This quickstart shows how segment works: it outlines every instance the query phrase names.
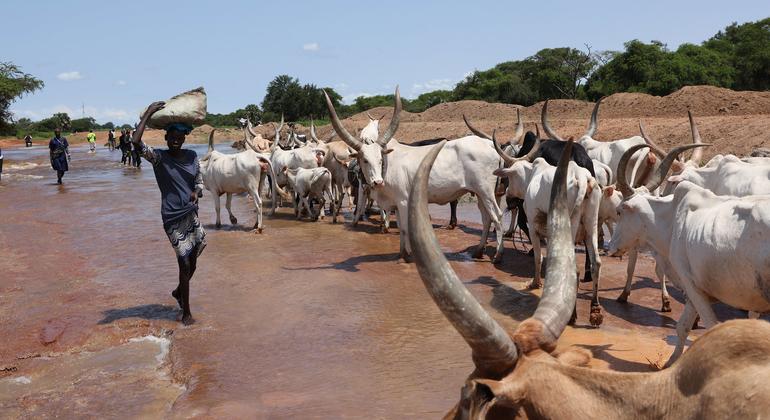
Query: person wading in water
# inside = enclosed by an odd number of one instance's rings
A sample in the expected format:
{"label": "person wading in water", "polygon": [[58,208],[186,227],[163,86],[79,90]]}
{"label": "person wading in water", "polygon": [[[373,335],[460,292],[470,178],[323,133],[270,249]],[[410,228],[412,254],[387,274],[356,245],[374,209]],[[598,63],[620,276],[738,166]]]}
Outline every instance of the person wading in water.
{"label": "person wading in water", "polygon": [[54,132],[55,136],[49,141],[50,157],[51,165],[54,170],[57,171],[57,183],[62,185],[62,178],[65,172],[68,171],[68,163],[70,159],[70,154],[68,148],[69,146],[66,138],[61,136],[61,128],[56,128]]}
{"label": "person wading in water", "polygon": [[174,123],[166,127],[165,139],[168,146],[168,150],[156,150],[142,142],[142,136],[147,122],[152,115],[164,107],[165,102],[154,102],[147,108],[132,138],[133,145],[153,167],[157,183],[161,193],[161,215],[165,231],[175,251],[179,268],[179,286],[171,293],[183,310],[182,321],[186,326],[195,323],[190,311],[189,294],[190,281],[196,269],[197,259],[206,246],[205,233],[198,219],[198,199],[202,196],[203,182],[196,151],[181,148],[192,127],[181,123]]}

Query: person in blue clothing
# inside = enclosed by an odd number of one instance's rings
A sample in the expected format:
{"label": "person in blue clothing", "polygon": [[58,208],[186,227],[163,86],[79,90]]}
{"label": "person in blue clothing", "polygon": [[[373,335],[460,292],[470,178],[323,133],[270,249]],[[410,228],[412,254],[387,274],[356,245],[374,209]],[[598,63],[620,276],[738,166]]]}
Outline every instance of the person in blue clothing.
{"label": "person in blue clothing", "polygon": [[194,323],[190,308],[189,296],[190,281],[196,269],[198,258],[206,245],[205,233],[198,218],[198,199],[202,196],[203,182],[196,151],[182,148],[186,136],[192,130],[191,126],[180,123],[169,124],[166,128],[165,140],[169,149],[155,149],[143,143],[142,138],[146,123],[153,114],[164,107],[165,102],[155,102],[148,107],[133,135],[132,141],[134,147],[152,165],[157,183],[161,193],[161,213],[164,229],[175,251],[179,268],[179,286],[171,293],[182,309],[182,322],[186,325]]}
{"label": "person in blue clothing", "polygon": [[54,136],[49,143],[49,150],[51,166],[57,173],[57,183],[62,185],[62,178],[65,172],[69,169],[68,164],[70,159],[69,146],[66,138],[61,136],[61,129],[57,128],[54,132]]}

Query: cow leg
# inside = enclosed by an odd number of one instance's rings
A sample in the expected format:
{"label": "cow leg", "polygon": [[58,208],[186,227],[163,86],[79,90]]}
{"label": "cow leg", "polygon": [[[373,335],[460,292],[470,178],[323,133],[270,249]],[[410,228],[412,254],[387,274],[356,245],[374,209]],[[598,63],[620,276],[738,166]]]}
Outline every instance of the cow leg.
{"label": "cow leg", "polygon": [[634,275],[638,254],[638,249],[634,248],[628,252],[628,258],[626,274],[626,283],[623,291],[616,300],[622,303],[626,303],[630,294],[632,281]]}
{"label": "cow leg", "polygon": [[254,228],[257,233],[262,233],[263,229],[263,202],[261,197],[259,193],[259,184],[257,184],[256,188],[252,188],[250,191],[250,195],[254,198],[254,202],[256,211],[256,220]]}
{"label": "cow leg", "polygon": [[487,242],[491,223],[491,219],[489,213],[489,211],[486,207],[485,203],[479,198],[478,206],[482,220],[482,225],[483,227],[478,248],[473,252],[472,257],[477,259],[483,257]]}
{"label": "cow leg", "polygon": [[[322,195],[318,200],[319,204],[319,207],[318,212],[316,216],[316,221],[320,221],[324,219],[325,217],[325,199]],[[333,206],[333,199],[331,205]]]}
{"label": "cow leg", "polygon": [[543,285],[541,278],[541,272],[542,256],[541,243],[539,235],[534,225],[529,226],[531,236],[530,237],[534,253],[534,277],[532,281],[529,286],[530,289],[540,289]]}
{"label": "cow leg", "polygon": [[226,196],[226,201],[225,205],[228,212],[230,221],[232,225],[238,224],[237,223],[237,219],[233,214],[231,210],[232,193],[227,193]]}
{"label": "cow leg", "polygon": [[[381,233],[389,233],[390,221],[389,215],[390,211],[389,210],[387,211],[381,208],[380,211],[381,218],[382,220]],[[397,216],[397,223],[399,224],[398,228],[401,229],[400,222]]]}
{"label": "cow leg", "polygon": [[667,289],[665,271],[662,263],[658,263],[657,258],[656,259],[655,271],[661,285],[661,302],[662,300],[661,312],[671,312],[670,298]]}
{"label": "cow leg", "polygon": [[359,182],[357,190],[357,194],[355,206],[355,210],[352,223],[353,226],[356,226],[364,213],[367,202],[368,201],[364,191],[363,183]]}
{"label": "cow leg", "polygon": [[518,209],[514,207],[514,208],[510,209],[511,213],[511,218],[510,223],[508,228],[503,235],[504,238],[513,238],[514,232],[515,230],[517,217],[518,213]]}
{"label": "cow leg", "polygon": [[448,227],[448,229],[454,229],[457,225],[457,208],[458,200],[454,200],[449,203],[450,205],[450,219]]}
{"label": "cow leg", "polygon": [[665,367],[670,367],[678,358],[683,352],[687,337],[692,327],[697,315],[695,307],[691,301],[687,299],[684,309],[677,323],[676,329],[678,338],[678,340],[674,351],[665,365]]}
{"label": "cow leg", "polygon": [[589,232],[589,237],[586,242],[587,260],[590,259],[591,265],[591,275],[593,282],[593,293],[592,297],[589,321],[592,326],[600,326],[604,318],[601,312],[601,307],[598,298],[598,291],[601,263],[601,259],[599,254],[598,239],[598,235],[596,229],[590,229],[594,232]]}
{"label": "cow leg", "polygon": [[484,203],[484,208],[486,212],[489,224],[494,225],[496,241],[496,250],[493,259],[493,263],[498,263],[502,260],[504,249],[502,217],[502,211],[494,198],[488,199],[484,199],[480,196],[478,197],[479,203]]}
{"label": "cow leg", "polygon": [[[588,238],[586,238],[583,243],[586,254],[585,262],[584,267],[584,276],[581,282],[593,282],[592,262],[591,258],[588,257],[589,255],[588,251],[590,246]],[[578,274],[578,280],[580,277]]]}
{"label": "cow leg", "polygon": [[399,257],[403,259],[406,263],[411,262],[411,247],[408,241],[408,236],[407,232],[408,228],[408,221],[406,220],[407,214],[405,203],[396,208],[396,215],[399,232],[400,246]]}
{"label": "cow leg", "polygon": [[221,201],[220,203],[221,194],[213,194],[216,216],[216,220],[215,225],[217,229],[221,228],[221,221],[220,217],[221,207]]}

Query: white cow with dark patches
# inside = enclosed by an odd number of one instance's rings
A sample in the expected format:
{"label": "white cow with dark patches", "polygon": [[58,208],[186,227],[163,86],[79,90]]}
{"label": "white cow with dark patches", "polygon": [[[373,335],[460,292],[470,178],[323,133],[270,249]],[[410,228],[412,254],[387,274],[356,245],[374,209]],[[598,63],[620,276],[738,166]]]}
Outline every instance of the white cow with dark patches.
{"label": "white cow with dark patches", "polygon": [[[296,217],[300,219],[304,208],[309,216],[314,220],[322,220],[324,216],[325,196],[332,197],[332,177],[330,171],[324,167],[320,167],[309,169],[302,168],[290,169],[284,166],[283,171],[287,176],[288,182],[300,202],[295,210]],[[310,199],[315,199],[319,204],[319,208],[318,212],[314,214],[310,206]]]}

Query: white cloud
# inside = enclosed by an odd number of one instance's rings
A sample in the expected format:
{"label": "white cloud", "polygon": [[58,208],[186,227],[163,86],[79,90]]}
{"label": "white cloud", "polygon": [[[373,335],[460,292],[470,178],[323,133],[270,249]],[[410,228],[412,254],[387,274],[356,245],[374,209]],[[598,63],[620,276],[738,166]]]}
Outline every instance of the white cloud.
{"label": "white cloud", "polygon": [[316,42],[311,42],[313,43],[308,43],[303,45],[303,50],[308,51],[318,51],[320,48],[319,44]]}
{"label": "white cloud", "polygon": [[441,89],[442,90],[448,90],[453,89],[457,81],[453,79],[447,78],[443,78],[441,79],[435,79],[422,83],[416,83],[412,85],[412,94],[417,95],[423,93]]}
{"label": "white cloud", "polygon": [[124,86],[128,83],[124,80],[119,80],[115,83],[119,86]]}
{"label": "white cloud", "polygon": [[79,71],[71,71],[67,72],[64,72],[57,75],[57,79],[64,81],[70,81],[79,80],[83,78],[83,77]]}
{"label": "white cloud", "polygon": [[343,82],[333,85],[335,89],[344,90],[348,88],[349,86],[349,85]]}

